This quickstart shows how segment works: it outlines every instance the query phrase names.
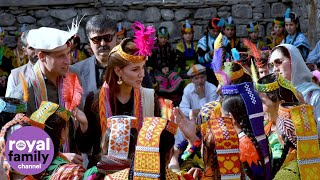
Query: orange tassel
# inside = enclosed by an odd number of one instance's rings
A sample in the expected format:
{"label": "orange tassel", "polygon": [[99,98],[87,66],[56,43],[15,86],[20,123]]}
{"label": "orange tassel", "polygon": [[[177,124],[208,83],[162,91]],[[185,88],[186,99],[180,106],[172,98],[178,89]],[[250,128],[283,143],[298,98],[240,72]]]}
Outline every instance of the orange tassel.
{"label": "orange tassel", "polygon": [[21,80],[22,84],[23,94],[24,94],[23,98],[26,103],[28,100],[29,95],[28,91],[28,87],[26,81],[21,73],[19,73],[19,76]]}
{"label": "orange tassel", "polygon": [[70,111],[71,111],[81,103],[82,93],[83,91],[79,81],[76,74],[72,73],[69,73],[63,80],[63,86],[62,88],[63,96],[65,103],[65,108]]}
{"label": "orange tassel", "polygon": [[250,139],[250,138],[246,136],[239,139],[239,140],[240,158],[241,162],[247,162],[250,167],[252,163],[256,163],[254,164],[258,165],[259,156],[257,151],[254,145]]}

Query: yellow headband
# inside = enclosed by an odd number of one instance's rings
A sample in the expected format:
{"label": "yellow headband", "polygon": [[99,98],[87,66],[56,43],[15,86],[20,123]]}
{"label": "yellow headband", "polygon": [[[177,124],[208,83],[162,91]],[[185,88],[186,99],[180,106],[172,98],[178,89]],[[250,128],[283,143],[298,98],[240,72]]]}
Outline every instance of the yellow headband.
{"label": "yellow headband", "polygon": [[122,46],[125,40],[126,41],[131,40],[128,38],[125,39],[123,39],[121,43],[113,48],[109,55],[109,57],[112,53],[117,52],[121,57],[127,61],[134,63],[139,63],[145,61],[146,61],[147,57],[143,56],[138,56],[129,54],[123,51]]}

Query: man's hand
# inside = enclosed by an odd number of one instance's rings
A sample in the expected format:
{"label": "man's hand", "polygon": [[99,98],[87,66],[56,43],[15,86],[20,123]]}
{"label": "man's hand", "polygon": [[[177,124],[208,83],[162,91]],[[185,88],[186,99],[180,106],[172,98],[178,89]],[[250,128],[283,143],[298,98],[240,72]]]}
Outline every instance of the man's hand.
{"label": "man's hand", "polygon": [[63,153],[64,156],[68,158],[67,159],[71,162],[75,163],[76,164],[80,164],[82,165],[83,160],[82,156],[79,155],[74,153]]}
{"label": "man's hand", "polygon": [[78,108],[77,107],[73,109],[72,112],[72,116],[74,119],[74,120],[79,122],[80,124],[81,131],[84,133],[87,131],[88,127],[88,121],[86,117],[86,116],[83,111],[82,111]]}

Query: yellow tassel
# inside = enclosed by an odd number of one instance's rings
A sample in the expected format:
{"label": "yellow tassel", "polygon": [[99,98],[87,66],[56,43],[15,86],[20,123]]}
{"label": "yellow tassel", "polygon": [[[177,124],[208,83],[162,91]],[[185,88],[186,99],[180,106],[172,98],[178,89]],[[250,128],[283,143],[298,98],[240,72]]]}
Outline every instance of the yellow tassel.
{"label": "yellow tassel", "polygon": [[258,79],[258,78],[255,66],[252,60],[251,61],[251,69],[252,79],[254,83],[257,83]]}
{"label": "yellow tassel", "polygon": [[28,92],[28,86],[26,81],[21,73],[19,73],[19,76],[21,80],[22,84],[22,88],[24,96],[23,97],[24,101],[27,102],[28,100],[29,93]]}
{"label": "yellow tassel", "polygon": [[216,39],[214,43],[214,49],[216,50],[220,48],[221,46],[222,48],[222,36],[223,38],[222,33],[220,33]]}

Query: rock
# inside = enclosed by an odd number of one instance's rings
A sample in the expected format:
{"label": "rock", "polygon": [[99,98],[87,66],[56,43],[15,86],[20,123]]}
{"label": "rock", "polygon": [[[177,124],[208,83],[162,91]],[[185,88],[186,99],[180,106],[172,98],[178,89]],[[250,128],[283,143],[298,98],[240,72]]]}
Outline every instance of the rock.
{"label": "rock", "polygon": [[22,9],[18,9],[14,10],[10,10],[10,13],[14,15],[25,14],[26,14],[26,10]]}
{"label": "rock", "polygon": [[253,19],[255,20],[259,20],[263,19],[263,14],[261,13],[253,13]]}
{"label": "rock", "polygon": [[140,10],[129,10],[127,13],[127,20],[131,22],[133,22],[137,20],[144,22],[142,21],[144,21],[143,12]]}
{"label": "rock", "polygon": [[17,17],[18,22],[21,24],[25,24],[26,23],[31,24],[36,22],[36,19],[31,16],[21,16]]}
{"label": "rock", "polygon": [[226,11],[230,11],[231,9],[231,7],[227,6],[223,6],[218,9],[219,12]]}
{"label": "rock", "polygon": [[99,10],[95,8],[82,8],[80,11],[79,15],[81,16],[86,15],[87,16],[91,16],[96,15],[100,13],[100,10]]}
{"label": "rock", "polygon": [[195,14],[194,17],[194,19],[209,20],[213,17],[215,17],[217,15],[217,11],[216,8],[201,8],[203,9],[198,9]]}
{"label": "rock", "polygon": [[237,25],[236,32],[236,36],[241,37],[248,37],[248,34],[246,29],[246,25]]}
{"label": "rock", "polygon": [[35,17],[38,18],[42,18],[50,16],[49,15],[49,14],[48,10],[36,10],[34,13]]}
{"label": "rock", "polygon": [[49,14],[53,17],[64,21],[68,20],[76,16],[77,14],[76,10],[73,8],[69,8],[71,9],[57,9],[49,10]]}
{"label": "rock", "polygon": [[184,20],[188,18],[189,18],[189,17],[191,13],[189,9],[178,9],[175,13],[175,20],[178,21]]}
{"label": "rock", "polygon": [[253,2],[252,0],[251,6],[254,7],[261,7],[261,6],[264,2],[264,0],[254,0]]}
{"label": "rock", "polygon": [[167,9],[161,9],[160,13],[161,13],[162,18],[167,21],[173,20],[174,18],[174,14],[173,10]]}
{"label": "rock", "polygon": [[14,15],[7,13],[4,13],[0,14],[0,16],[1,21],[0,22],[0,26],[9,26],[13,25],[16,21],[16,19]]}
{"label": "rock", "polygon": [[145,22],[156,22],[160,21],[161,17],[161,14],[159,9],[155,7],[148,7],[150,8],[146,8],[144,11]]}
{"label": "rock", "polygon": [[252,18],[252,7],[248,5],[233,5],[232,8],[232,16],[235,18]]}
{"label": "rock", "polygon": [[225,19],[229,17],[230,15],[231,17],[231,13],[230,12],[222,11],[224,12],[219,12],[217,13],[220,18],[225,18]]}
{"label": "rock", "polygon": [[283,16],[285,12],[286,8],[284,4],[280,3],[273,3],[271,6],[271,15],[273,18],[279,16]]}
{"label": "rock", "polygon": [[[124,19],[125,17],[124,13],[119,11],[108,10],[104,10],[103,12],[102,10],[102,14],[107,17],[109,17],[116,20],[116,21],[120,21]],[[106,9],[104,8],[100,8],[100,10],[102,9]]]}
{"label": "rock", "polygon": [[218,0],[204,0],[204,3],[208,5],[217,6],[225,5],[226,1]]}
{"label": "rock", "polygon": [[31,6],[38,6],[45,5],[43,6],[54,5],[73,5],[79,3],[91,3],[95,1],[93,0],[56,0],[52,1],[48,0],[47,1],[41,0],[1,0],[0,3],[0,7],[18,7],[22,6],[22,5],[26,7]]}
{"label": "rock", "polygon": [[270,4],[268,3],[264,3],[263,7],[264,5],[264,18],[270,18],[271,16],[271,11]]}
{"label": "rock", "polygon": [[194,28],[194,40],[199,40],[203,35],[203,31],[202,26],[199,26],[195,25]]}
{"label": "rock", "polygon": [[278,2],[278,0],[266,0],[267,4],[269,1],[269,3],[272,2]]}
{"label": "rock", "polygon": [[49,27],[53,27],[55,24],[55,22],[52,17],[48,16],[50,17],[46,17],[41,19],[37,21],[37,25],[42,26]]}

